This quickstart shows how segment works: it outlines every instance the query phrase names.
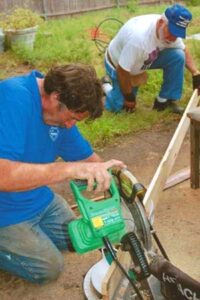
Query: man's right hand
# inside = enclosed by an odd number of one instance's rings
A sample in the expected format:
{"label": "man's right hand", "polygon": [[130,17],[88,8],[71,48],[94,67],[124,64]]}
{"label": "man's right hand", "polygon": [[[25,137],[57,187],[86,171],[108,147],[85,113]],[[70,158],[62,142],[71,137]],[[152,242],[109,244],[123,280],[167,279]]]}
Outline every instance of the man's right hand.
{"label": "man's right hand", "polygon": [[125,99],[124,103],[124,107],[126,111],[127,112],[131,113],[135,111],[136,107],[136,101],[126,101]]}
{"label": "man's right hand", "polygon": [[113,159],[105,162],[80,162],[68,163],[70,164],[68,167],[70,171],[70,177],[73,179],[83,179],[87,180],[88,184],[88,189],[89,191],[93,190],[94,184],[97,183],[97,188],[95,189],[97,192],[101,191],[105,191],[109,189],[111,182],[111,176],[108,170],[113,167],[126,168],[126,165],[121,161]]}

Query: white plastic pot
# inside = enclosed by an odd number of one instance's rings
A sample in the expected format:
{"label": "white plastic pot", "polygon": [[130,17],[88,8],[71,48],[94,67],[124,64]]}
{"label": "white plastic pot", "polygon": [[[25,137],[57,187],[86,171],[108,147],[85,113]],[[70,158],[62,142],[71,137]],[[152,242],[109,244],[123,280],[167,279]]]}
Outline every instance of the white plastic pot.
{"label": "white plastic pot", "polygon": [[5,35],[4,34],[2,29],[0,27],[0,52],[1,54],[4,50]]}
{"label": "white plastic pot", "polygon": [[7,48],[13,48],[13,46],[18,45],[22,45],[32,50],[34,46],[35,36],[38,29],[38,26],[33,27],[24,29],[16,30],[11,29],[5,31],[6,39],[6,44]]}

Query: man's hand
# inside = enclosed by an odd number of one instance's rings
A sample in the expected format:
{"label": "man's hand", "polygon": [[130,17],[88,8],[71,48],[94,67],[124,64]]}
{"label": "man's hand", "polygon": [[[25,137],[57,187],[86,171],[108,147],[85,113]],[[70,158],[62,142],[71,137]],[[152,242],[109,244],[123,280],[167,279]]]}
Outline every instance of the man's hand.
{"label": "man's hand", "polygon": [[126,111],[127,112],[131,113],[135,111],[136,107],[136,101],[126,101],[125,99],[124,103],[124,107]]}
{"label": "man's hand", "polygon": [[111,176],[107,169],[109,169],[113,167],[126,168],[126,165],[121,161],[115,160],[114,159],[104,162],[80,162],[70,163],[69,167],[70,171],[71,178],[76,179],[84,179],[88,181],[88,189],[89,191],[93,190],[94,184],[97,183],[97,187],[96,190],[97,192],[101,191],[105,191],[109,189],[111,182]]}
{"label": "man's hand", "polygon": [[126,111],[127,112],[131,113],[135,111],[136,105],[136,98],[135,96],[132,92],[128,94],[124,94],[124,108]]}
{"label": "man's hand", "polygon": [[200,73],[198,73],[192,76],[193,90],[198,89],[198,95],[200,95]]}

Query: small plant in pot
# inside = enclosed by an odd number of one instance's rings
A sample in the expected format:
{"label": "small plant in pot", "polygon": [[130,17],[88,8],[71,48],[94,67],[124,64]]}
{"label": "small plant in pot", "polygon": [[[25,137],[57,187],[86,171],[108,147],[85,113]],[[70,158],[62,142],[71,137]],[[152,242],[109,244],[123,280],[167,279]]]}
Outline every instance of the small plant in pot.
{"label": "small plant in pot", "polygon": [[17,44],[25,46],[29,48],[29,49],[33,49],[35,39],[35,35],[38,29],[38,27],[43,21],[43,20],[38,14],[34,12],[29,9],[23,8],[17,8],[10,13],[11,14],[1,15],[0,22],[0,27],[3,28],[6,38],[6,47],[9,48],[13,48],[13,46]]}

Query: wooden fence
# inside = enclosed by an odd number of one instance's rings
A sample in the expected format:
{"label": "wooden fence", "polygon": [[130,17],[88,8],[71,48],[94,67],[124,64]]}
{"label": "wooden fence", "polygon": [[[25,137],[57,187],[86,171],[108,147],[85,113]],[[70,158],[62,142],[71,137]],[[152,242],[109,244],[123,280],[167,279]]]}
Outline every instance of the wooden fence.
{"label": "wooden fence", "polygon": [[[139,0],[139,4],[142,5],[158,4],[162,4],[169,3],[171,4],[175,2],[174,0]],[[176,3],[179,2],[181,2],[177,0]]]}
{"label": "wooden fence", "polygon": [[0,12],[7,12],[11,10],[16,7],[24,7],[29,8],[33,10],[46,17],[53,17],[78,13],[89,11],[102,9],[120,6],[126,5],[128,0],[117,0],[119,1],[113,0],[8,0],[0,0]]}
{"label": "wooden fence", "polygon": [[[37,11],[38,13],[46,18],[51,17],[58,17],[64,15],[69,15],[88,11],[97,10],[114,7],[127,5],[128,0],[0,0],[0,11],[1,13],[5,12],[6,13],[16,7],[24,7],[32,9],[33,11]],[[171,3],[175,1],[171,0],[138,0],[138,4],[154,4]]]}

